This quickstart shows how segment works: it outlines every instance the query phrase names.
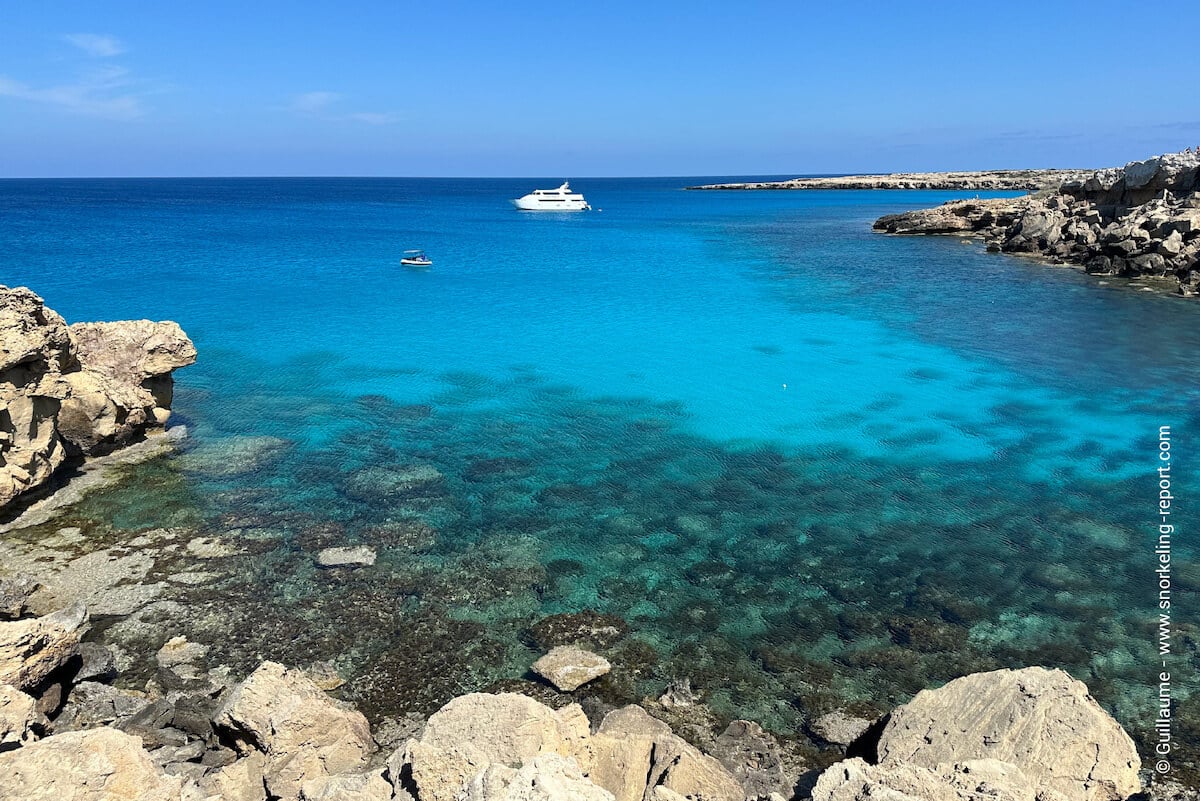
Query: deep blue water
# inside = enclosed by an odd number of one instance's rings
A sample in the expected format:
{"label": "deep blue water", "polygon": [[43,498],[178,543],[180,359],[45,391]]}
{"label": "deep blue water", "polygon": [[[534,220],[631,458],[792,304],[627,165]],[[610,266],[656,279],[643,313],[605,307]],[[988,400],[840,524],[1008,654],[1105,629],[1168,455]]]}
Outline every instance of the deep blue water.
{"label": "deep blue water", "polygon": [[[458,690],[520,675],[537,651],[521,633],[543,615],[592,609],[624,618],[633,632],[615,661],[642,672],[612,693],[650,693],[669,677],[688,674],[720,712],[755,718],[784,732],[843,698],[883,707],[923,687],[978,668],[1054,664],[1078,674],[1138,737],[1154,681],[1152,547],[1157,429],[1171,424],[1185,459],[1197,414],[1200,305],[1004,256],[954,238],[886,238],[869,230],[877,216],[962,196],[945,192],[681,192],[697,179],[576,180],[597,212],[571,215],[522,215],[507,200],[556,180],[351,179],[0,181],[0,283],[31,286],[70,321],[146,317],[177,320],[198,344],[200,363],[177,374],[176,420],[189,425],[192,452],[144,471],[147,479],[89,502],[96,524],[129,528],[182,523],[215,532],[273,532],[272,544],[224,593],[259,602],[278,627],[219,634],[228,648],[340,658],[369,705],[389,709],[373,690],[442,667]],[[380,565],[335,582],[313,572],[307,552],[318,545],[363,540],[381,547]],[[1189,537],[1177,540],[1177,600],[1193,611],[1200,577]],[[443,478],[418,492],[401,483],[410,465],[433,465]],[[421,246],[436,262],[429,271],[400,268],[400,251]],[[370,605],[391,604],[389,630],[358,619]],[[1197,676],[1195,640],[1179,641],[1176,657]],[[1176,493],[1200,498],[1195,477],[1182,472]],[[1175,697],[1189,700],[1195,683],[1185,679]]]}

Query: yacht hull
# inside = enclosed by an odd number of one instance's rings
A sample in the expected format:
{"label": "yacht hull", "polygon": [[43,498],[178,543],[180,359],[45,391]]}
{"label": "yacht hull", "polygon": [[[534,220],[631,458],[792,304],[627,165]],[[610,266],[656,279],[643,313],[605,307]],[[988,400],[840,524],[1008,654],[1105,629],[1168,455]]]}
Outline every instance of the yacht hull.
{"label": "yacht hull", "polygon": [[523,197],[512,201],[516,208],[525,211],[547,211],[551,212],[580,211],[589,210],[590,206],[585,201],[579,200],[551,201],[540,198],[531,198]]}

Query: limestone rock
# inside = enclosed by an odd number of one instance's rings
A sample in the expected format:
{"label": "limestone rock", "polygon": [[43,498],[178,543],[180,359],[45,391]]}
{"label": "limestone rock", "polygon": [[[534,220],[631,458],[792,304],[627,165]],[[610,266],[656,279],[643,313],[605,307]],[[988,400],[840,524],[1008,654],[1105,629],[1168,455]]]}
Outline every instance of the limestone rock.
{"label": "limestone rock", "polygon": [[380,772],[321,777],[306,781],[302,784],[300,797],[301,801],[391,801],[393,794],[393,787],[383,777]]}
{"label": "limestone rock", "polygon": [[0,685],[0,747],[25,744],[36,739],[39,731],[44,729],[47,721],[37,709],[36,699],[8,685]]}
{"label": "limestone rock", "polygon": [[136,321],[74,324],[70,328],[75,356],[82,368],[65,376],[72,389],[71,395],[63,401],[58,423],[60,432],[65,440],[85,455],[104,453],[133,440],[149,427],[166,425],[173,394],[171,371],[194,363],[197,355],[193,344],[175,322]]}
{"label": "limestone rock", "polygon": [[[412,778],[420,792],[421,801],[455,801],[479,772],[493,764],[517,768],[539,754],[548,753],[571,756],[581,752],[589,734],[588,720],[576,704],[556,712],[526,696],[509,693],[494,694],[472,693],[455,699],[431,716],[419,740],[411,740],[405,747],[404,761],[411,765]],[[399,770],[391,769],[391,775],[398,775]]]}
{"label": "limestone rock", "polygon": [[845,714],[839,710],[819,716],[810,722],[808,727],[813,736],[823,742],[844,747],[848,746],[861,736],[871,726],[872,721]]}
{"label": "limestone rock", "polygon": [[0,754],[0,798],[33,801],[169,801],[182,798],[183,779],[160,773],[143,749],[140,739],[110,728],[102,728],[60,734]]}
{"label": "limestone rock", "polygon": [[620,618],[599,613],[593,610],[583,610],[576,613],[567,613],[552,615],[541,619],[530,628],[529,637],[536,647],[546,649],[561,645],[586,645],[590,647],[606,648],[627,634],[630,627]]}
{"label": "limestone rock", "polygon": [[43,300],[28,289],[0,286],[0,509],[24,493],[45,483],[69,456],[101,454],[130,443],[150,429],[163,426],[168,418],[172,392],[171,371],[195,361],[195,348],[176,324],[145,321],[67,325],[61,316],[46,308]]}
{"label": "limestone rock", "polygon": [[1035,801],[1038,788],[1016,766],[995,760],[976,760],[955,764],[940,764],[931,768],[905,764],[871,766],[861,759],[855,758],[832,765],[821,774],[812,792],[812,801],[874,801],[882,798],[891,801],[979,801],[982,797],[994,801]]}
{"label": "limestone rock", "polygon": [[545,753],[535,757],[515,772],[501,793],[490,797],[496,801],[614,801],[613,794],[597,786],[582,774],[576,760],[552,753]]}
{"label": "limestone rock", "polygon": [[740,784],[719,761],[700,751],[672,733],[669,726],[653,718],[639,706],[628,706],[609,713],[590,742],[591,762],[589,774],[595,783],[613,793],[619,801],[633,801],[650,795],[659,786],[697,801],[742,801],[745,794]]}
{"label": "limestone rock", "polygon": [[565,692],[571,692],[584,684],[608,673],[612,665],[605,659],[591,652],[575,646],[557,646],[536,661],[531,669],[546,679],[558,689]]}
{"label": "limestone rock", "polygon": [[373,547],[359,545],[361,546],[349,546],[325,548],[318,553],[315,560],[316,565],[323,568],[356,567],[374,565],[376,560],[376,552]]}
{"label": "limestone rock", "polygon": [[189,642],[185,636],[175,636],[165,643],[156,654],[156,661],[161,668],[173,668],[181,665],[194,663],[204,658],[208,651],[208,646],[199,643]]}
{"label": "limestone rock", "polygon": [[153,703],[145,693],[116,688],[109,685],[91,681],[82,681],[73,688],[63,709],[55,721],[55,731],[66,731],[83,729],[102,724],[123,724],[146,710]]}
{"label": "limestone rock", "polygon": [[16,619],[24,615],[30,596],[39,588],[39,583],[31,576],[24,574],[0,578],[0,620],[7,620]]}
{"label": "limestone rock", "polygon": [[243,754],[258,751],[266,755],[265,782],[270,793],[284,799],[297,799],[304,781],[325,776],[362,770],[374,748],[367,721],[360,713],[340,707],[299,670],[291,670],[268,660],[232,692],[214,719],[215,724],[232,736]]}
{"label": "limestone rock", "polygon": [[715,742],[711,750],[713,755],[742,786],[746,798],[765,798],[775,793],[790,799],[797,776],[789,776],[785,768],[782,752],[776,739],[757,724],[747,720],[736,720],[729,724]]}
{"label": "limestone rock", "polygon": [[1182,294],[1192,295],[1193,275],[1200,264],[1200,153],[1187,152],[1164,155],[1071,179],[1028,197],[954,201],[932,208],[881,217],[873,228],[895,234],[975,233],[990,242],[988,249],[1036,255],[1056,263],[1068,262],[1085,266],[1091,274],[1177,276]]}
{"label": "limestone rock", "polygon": [[210,772],[200,779],[199,785],[206,798],[216,797],[224,801],[267,801],[267,793],[264,774],[267,759],[262,753],[254,752],[244,757]]}
{"label": "limestone rock", "polygon": [[1137,792],[1140,761],[1131,738],[1090,696],[1085,685],[1059,669],[1030,668],[974,674],[955,680],[939,689],[922,691],[910,702],[894,710],[876,748],[881,765],[933,766],[982,759],[998,760],[1016,765],[1038,787],[1055,791],[1068,801],[1117,801]]}
{"label": "limestone rock", "polygon": [[8,684],[21,690],[34,688],[53,671],[75,655],[88,615],[85,607],[80,603],[59,611],[39,618],[0,623],[0,684]]}
{"label": "limestone rock", "polygon": [[67,457],[55,423],[62,401],[70,392],[60,373],[73,365],[69,334],[63,318],[45,306],[41,298],[27,289],[0,286],[0,509],[20,494],[45,482]]}

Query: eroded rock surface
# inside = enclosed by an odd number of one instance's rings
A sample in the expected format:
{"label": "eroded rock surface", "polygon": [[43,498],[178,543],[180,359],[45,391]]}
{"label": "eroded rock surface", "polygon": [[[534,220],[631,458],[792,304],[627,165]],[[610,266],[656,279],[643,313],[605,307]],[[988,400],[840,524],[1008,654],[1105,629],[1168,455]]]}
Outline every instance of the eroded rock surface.
{"label": "eroded rock surface", "polygon": [[532,666],[533,671],[547,680],[558,689],[565,692],[570,692],[589,682],[606,674],[612,669],[608,660],[594,653],[572,645],[555,647],[535,662]]}
{"label": "eroded rock surface", "polygon": [[0,798],[30,801],[172,801],[181,798],[183,778],[162,774],[151,761],[140,739],[111,728],[101,728],[56,735],[0,754]]}
{"label": "eroded rock surface", "polygon": [[332,775],[363,770],[374,747],[367,722],[360,712],[339,706],[323,692],[301,671],[288,669],[274,662],[265,662],[232,692],[213,721],[234,739],[242,753],[260,752],[268,758],[263,780],[271,794],[286,799],[298,799],[303,782]]}
{"label": "eroded rock surface", "polygon": [[894,801],[979,801],[986,798],[990,801],[1033,801],[1038,797],[1037,786],[1015,766],[995,760],[976,760],[953,764],[939,764],[931,768],[914,765],[870,765],[861,759],[855,758],[835,764],[822,773],[813,790],[812,801],[874,801],[879,798]]}
{"label": "eroded rock surface", "polygon": [[0,684],[8,684],[19,690],[28,690],[37,686],[52,672],[76,654],[88,613],[82,603],[42,617],[0,623]]}
{"label": "eroded rock surface", "polygon": [[1051,789],[1070,801],[1116,801],[1139,791],[1138,770],[1140,763],[1134,744],[1121,727],[1091,698],[1085,685],[1059,669],[1030,668],[974,674],[956,680],[936,690],[921,691],[912,701],[895,709],[876,746],[880,764],[932,767],[972,760],[997,760],[1017,766],[1040,789]]}
{"label": "eroded rock surface", "polygon": [[134,441],[150,429],[162,427],[167,421],[172,398],[172,370],[195,362],[196,349],[176,323],[143,321],[67,325],[61,316],[46,307],[42,298],[28,289],[0,286],[0,510],[24,493],[45,483],[69,457],[101,455]]}
{"label": "eroded rock surface", "polygon": [[878,230],[898,234],[962,234],[982,236],[994,250],[1040,256],[1058,262],[1082,265],[1093,274],[1135,276],[1176,277],[1183,295],[1200,293],[1200,151],[1162,155],[1115,169],[1102,170],[1057,182],[1037,194],[1016,198],[952,201],[938,207],[882,217],[873,226]]}

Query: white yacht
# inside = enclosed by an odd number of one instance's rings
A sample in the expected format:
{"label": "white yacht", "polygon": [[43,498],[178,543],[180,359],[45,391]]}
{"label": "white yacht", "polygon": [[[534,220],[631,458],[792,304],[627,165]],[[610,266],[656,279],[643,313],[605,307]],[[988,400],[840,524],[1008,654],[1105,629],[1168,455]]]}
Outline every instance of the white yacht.
{"label": "white yacht", "polygon": [[556,189],[538,189],[520,198],[513,201],[518,209],[530,211],[577,211],[590,210],[591,206],[587,203],[582,194],[570,190],[568,181]]}

